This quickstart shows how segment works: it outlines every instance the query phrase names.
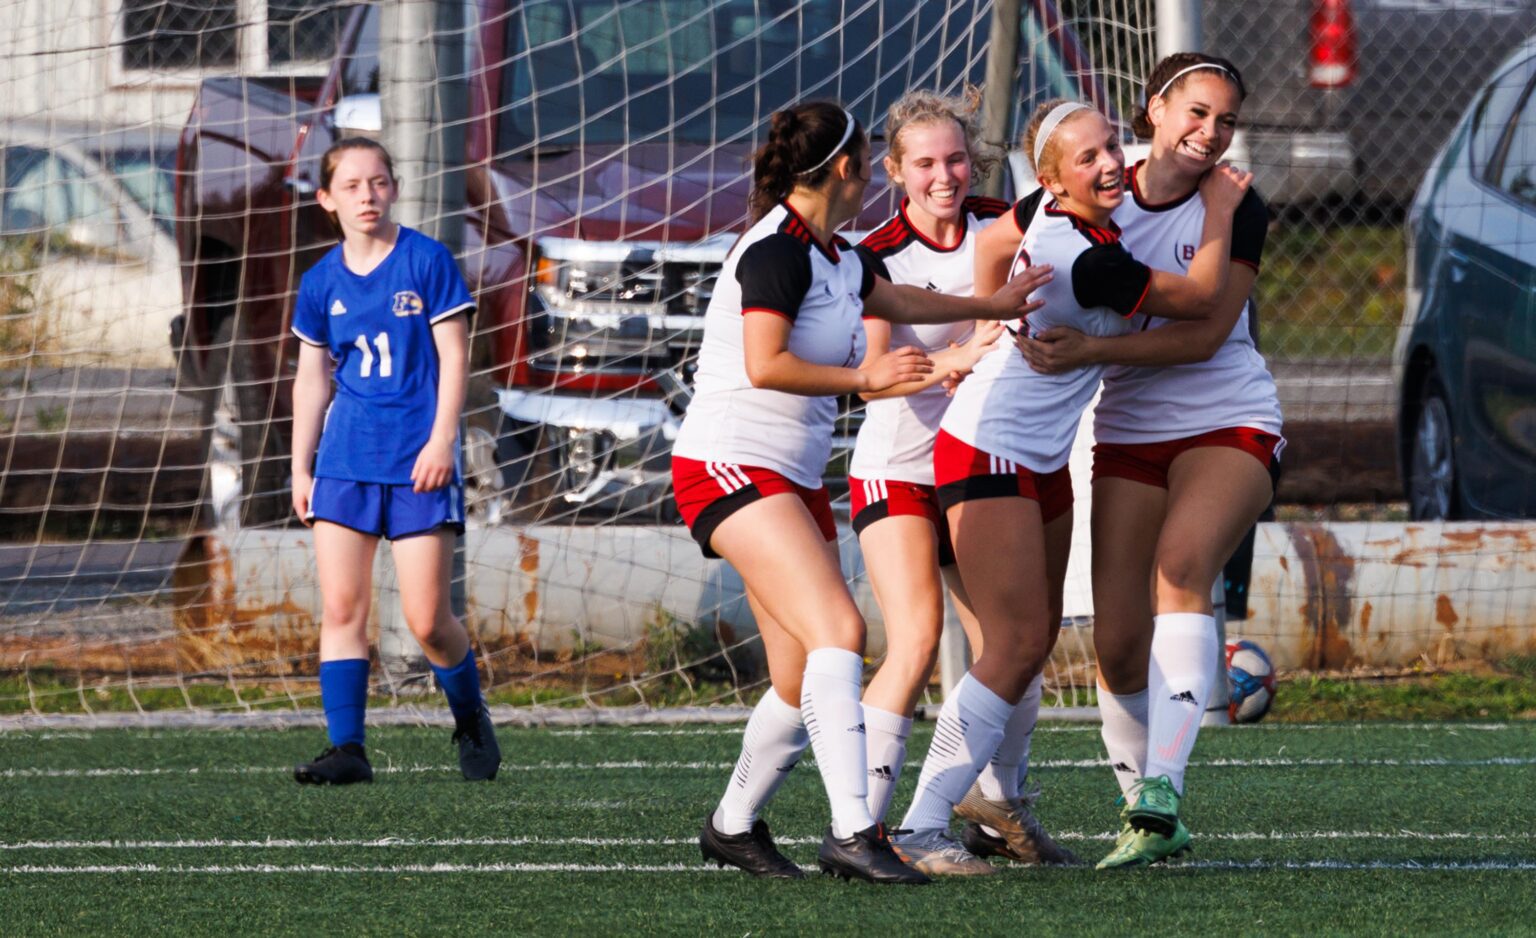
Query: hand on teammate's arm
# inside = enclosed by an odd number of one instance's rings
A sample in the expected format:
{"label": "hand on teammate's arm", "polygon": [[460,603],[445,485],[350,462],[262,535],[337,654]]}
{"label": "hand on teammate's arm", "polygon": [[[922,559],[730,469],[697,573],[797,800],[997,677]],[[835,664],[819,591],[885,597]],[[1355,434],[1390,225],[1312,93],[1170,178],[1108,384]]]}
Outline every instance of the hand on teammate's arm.
{"label": "hand on teammate's arm", "polygon": [[1031,337],[1027,331],[1019,333],[1015,341],[1025,360],[1034,371],[1044,374],[1060,374],[1088,365],[1098,363],[1096,339],[1069,327],[1057,326],[1046,330],[1035,337]]}
{"label": "hand on teammate's arm", "polygon": [[331,397],[331,368],[328,350],[305,342],[300,345],[298,369],[293,386],[293,426],[291,467],[292,485],[292,505],[297,516],[306,526],[311,523],[308,519],[310,497],[313,484],[312,466],[320,437],[325,410]]}
{"label": "hand on teammate's arm", "polygon": [[1254,286],[1258,270],[1243,263],[1232,263],[1226,286],[1215,313],[1209,319],[1164,323],[1158,327],[1110,337],[1091,337],[1067,327],[1054,327],[1033,338],[1020,334],[1016,343],[1028,364],[1039,373],[1056,374],[1092,364],[1162,367],[1208,361],[1231,334]]}
{"label": "hand on teammate's arm", "polygon": [[[1002,323],[992,320],[977,321],[971,337],[964,343],[951,343],[950,347],[932,354],[930,370],[917,379],[900,383],[885,390],[864,392],[859,396],[866,401],[911,395],[940,383],[950,394],[984,355],[995,347],[1004,330]],[[870,337],[870,347],[866,363],[888,346],[889,326],[880,319],[867,320],[866,330]],[[886,342],[877,344],[877,331],[884,331]]]}
{"label": "hand on teammate's arm", "polygon": [[809,396],[824,396],[870,392],[883,389],[903,380],[913,380],[932,369],[932,362],[918,349],[907,347],[878,355],[866,355],[863,365],[846,367],[811,363],[793,354],[787,347],[792,322],[771,312],[748,311],[743,317],[743,342],[744,362],[748,379],[754,387]]}
{"label": "hand on teammate's arm", "polygon": [[1227,286],[1227,276],[1230,265],[1234,213],[1251,184],[1252,174],[1223,163],[1210,170],[1201,180],[1199,192],[1207,204],[1200,243],[1185,275],[1154,269],[1140,312],[1180,320],[1205,320],[1218,314]]}
{"label": "hand on teammate's arm", "polygon": [[436,410],[431,434],[427,443],[418,454],[411,475],[414,491],[419,493],[437,490],[452,481],[455,451],[458,444],[458,431],[467,391],[468,371],[468,321],[465,315],[456,315],[433,324],[432,335],[438,355],[439,377]]}

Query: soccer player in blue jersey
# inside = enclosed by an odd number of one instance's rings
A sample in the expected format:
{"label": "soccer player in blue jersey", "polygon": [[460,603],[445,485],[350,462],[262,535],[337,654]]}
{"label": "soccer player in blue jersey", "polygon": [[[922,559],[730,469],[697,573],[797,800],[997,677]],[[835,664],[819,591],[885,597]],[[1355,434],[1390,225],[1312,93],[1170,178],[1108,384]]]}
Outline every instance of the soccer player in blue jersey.
{"label": "soccer player in blue jersey", "polygon": [[302,343],[294,389],[292,477],[294,510],[313,530],[322,604],[319,678],[331,745],[315,759],[294,769],[299,783],[341,785],[373,779],[363,744],[369,662],[366,630],[374,556],[380,537],[391,541],[403,612],[454,712],[460,769],[467,780],[492,780],[500,765],[500,751],[482,698],[476,664],[465,627],[452,613],[448,596],[454,538],[463,531],[464,505],[458,427],[466,393],[468,326],[474,303],[449,251],[442,244],[389,219],[398,191],[390,155],[372,139],[348,138],[333,145],[322,158],[318,200],[340,230],[341,242],[302,277],[292,329]]}

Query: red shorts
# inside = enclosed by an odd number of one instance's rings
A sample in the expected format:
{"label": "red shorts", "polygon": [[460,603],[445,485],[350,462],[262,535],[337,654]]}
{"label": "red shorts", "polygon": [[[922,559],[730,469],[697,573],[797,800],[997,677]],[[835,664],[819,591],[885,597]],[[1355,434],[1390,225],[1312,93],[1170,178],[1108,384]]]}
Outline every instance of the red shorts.
{"label": "red shorts", "polygon": [[1073,497],[1069,465],[1046,474],[1038,474],[1009,460],[975,448],[940,430],[935,443],[935,471],[939,502],[944,510],[967,500],[1003,497],[1021,497],[1039,502],[1043,522],[1050,523],[1072,509]]}
{"label": "red shorts", "polygon": [[848,480],[850,489],[852,528],[859,535],[876,521],[893,516],[913,516],[925,518],[933,524],[938,540],[938,559],[941,566],[953,564],[955,560],[947,523],[940,508],[935,486],[897,480],[873,479],[865,480],[849,475]]}
{"label": "red shorts", "polygon": [[674,496],[680,512],[692,535],[708,558],[720,558],[710,545],[713,533],[726,518],[747,505],[769,495],[790,492],[797,494],[812,516],[826,541],[836,540],[836,528],[826,487],[811,489],[799,485],[773,470],[722,462],[706,462],[674,456],[672,460]]}
{"label": "red shorts", "polygon": [[1168,469],[1179,455],[1191,449],[1207,447],[1226,447],[1240,450],[1254,457],[1270,472],[1272,483],[1277,486],[1280,466],[1279,456],[1285,444],[1283,437],[1248,427],[1238,427],[1217,430],[1185,438],[1154,443],[1138,444],[1099,443],[1094,446],[1092,478],[1116,477],[1166,489],[1168,485]]}

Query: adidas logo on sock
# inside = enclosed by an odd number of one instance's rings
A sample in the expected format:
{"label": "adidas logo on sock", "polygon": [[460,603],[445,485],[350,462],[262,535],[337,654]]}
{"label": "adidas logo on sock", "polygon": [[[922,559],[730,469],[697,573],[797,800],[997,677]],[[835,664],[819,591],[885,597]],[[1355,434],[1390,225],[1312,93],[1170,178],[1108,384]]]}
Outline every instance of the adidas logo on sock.
{"label": "adidas logo on sock", "polygon": [[862,722],[850,728],[846,731],[862,734],[866,734],[866,729],[865,724]]}
{"label": "adidas logo on sock", "polygon": [[1122,762],[1113,763],[1112,770],[1118,773],[1129,773],[1135,770],[1128,764],[1122,761]]}
{"label": "adidas logo on sock", "polygon": [[875,778],[886,781],[894,781],[894,775],[889,766],[885,766],[873,767],[868,770],[868,775]]}
{"label": "adidas logo on sock", "polygon": [[1195,697],[1191,691],[1187,690],[1171,697],[1170,700],[1177,702],[1192,704],[1196,704],[1197,702]]}

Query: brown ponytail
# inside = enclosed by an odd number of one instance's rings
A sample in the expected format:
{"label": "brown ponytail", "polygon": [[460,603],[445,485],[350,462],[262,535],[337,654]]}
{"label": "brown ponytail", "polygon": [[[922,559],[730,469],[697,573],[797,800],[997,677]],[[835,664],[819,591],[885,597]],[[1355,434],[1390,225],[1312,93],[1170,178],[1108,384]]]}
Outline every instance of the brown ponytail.
{"label": "brown ponytail", "polygon": [[[865,134],[856,119],[849,133],[849,117],[842,107],[832,102],[817,101],[800,104],[772,113],[767,140],[753,155],[753,185],[749,200],[750,217],[753,222],[759,220],[799,185],[816,188],[829,178],[834,157],[838,155],[858,155],[867,145]],[[847,141],[839,145],[846,133]]]}
{"label": "brown ponytail", "polygon": [[[1193,52],[1181,52],[1162,58],[1146,77],[1143,94],[1132,114],[1131,129],[1138,139],[1151,140],[1155,131],[1147,113],[1151,98],[1160,92],[1165,95],[1182,87],[1191,76],[1205,74],[1222,75],[1234,84],[1238,91],[1240,102],[1246,98],[1247,91],[1237,67],[1224,58]],[[1181,71],[1196,65],[1208,65],[1214,68],[1201,69],[1181,75],[1169,85],[1170,80]]]}

